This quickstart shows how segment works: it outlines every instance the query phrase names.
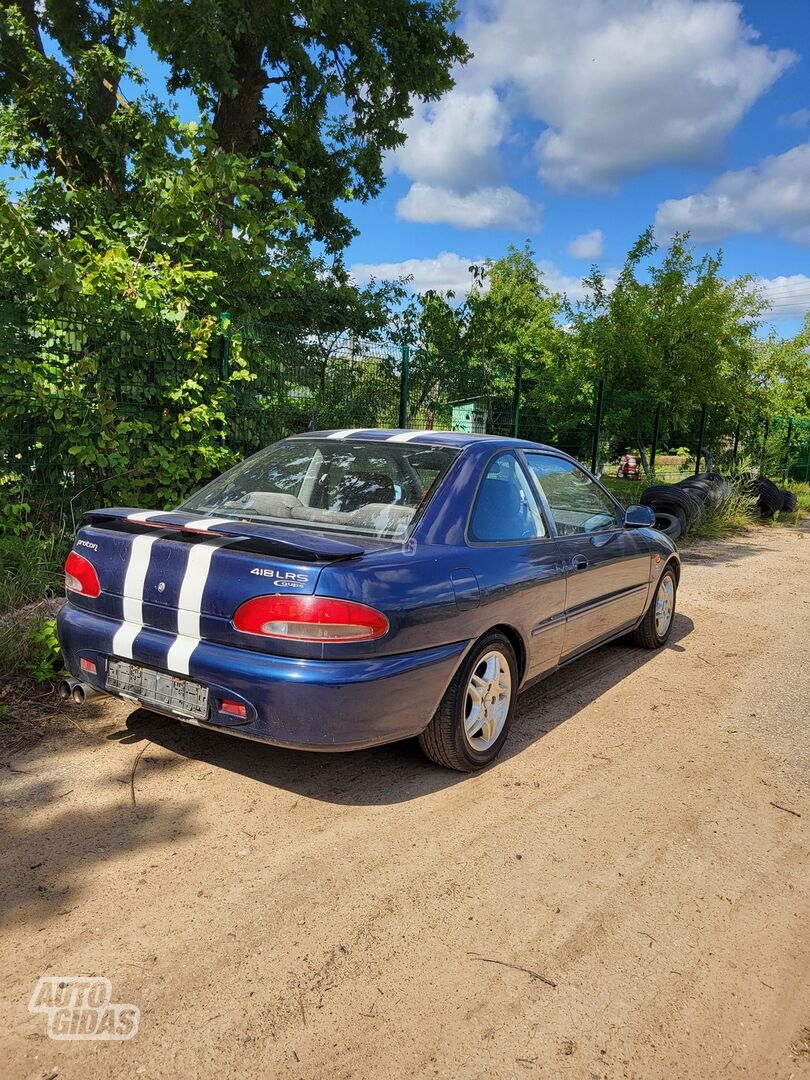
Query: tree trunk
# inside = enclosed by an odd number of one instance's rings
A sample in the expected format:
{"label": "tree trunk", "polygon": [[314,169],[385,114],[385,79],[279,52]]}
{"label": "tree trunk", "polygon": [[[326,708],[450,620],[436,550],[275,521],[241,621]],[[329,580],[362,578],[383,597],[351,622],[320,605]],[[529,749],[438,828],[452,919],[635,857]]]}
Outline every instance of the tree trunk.
{"label": "tree trunk", "polygon": [[217,103],[213,124],[221,148],[226,151],[247,155],[251,153],[258,139],[258,126],[261,98],[263,92],[268,84],[268,78],[262,66],[263,46],[254,40],[243,38],[235,44],[235,59],[233,75],[238,84],[237,92],[231,96],[222,94]]}

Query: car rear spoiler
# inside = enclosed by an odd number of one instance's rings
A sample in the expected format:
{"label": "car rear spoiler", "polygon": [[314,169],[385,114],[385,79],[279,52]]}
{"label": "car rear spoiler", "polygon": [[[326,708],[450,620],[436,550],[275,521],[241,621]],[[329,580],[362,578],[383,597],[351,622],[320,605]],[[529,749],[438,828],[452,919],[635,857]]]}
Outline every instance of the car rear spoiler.
{"label": "car rear spoiler", "polygon": [[94,525],[115,521],[130,525],[172,530],[187,534],[232,537],[257,543],[259,551],[266,551],[270,545],[278,555],[314,561],[334,561],[359,557],[367,550],[363,547],[307,530],[221,517],[173,511],[146,511],[135,508],[114,507],[87,511],[83,516],[83,522]]}

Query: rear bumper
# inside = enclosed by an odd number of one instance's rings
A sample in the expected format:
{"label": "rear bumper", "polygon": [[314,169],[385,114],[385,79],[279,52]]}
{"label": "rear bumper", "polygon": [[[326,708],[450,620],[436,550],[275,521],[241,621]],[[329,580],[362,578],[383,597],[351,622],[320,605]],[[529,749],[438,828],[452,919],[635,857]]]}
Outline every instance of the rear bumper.
{"label": "rear bumper", "polygon": [[[431,718],[470,642],[461,642],[405,654],[360,660],[330,661],[278,657],[201,641],[192,653],[188,678],[209,687],[209,716],[202,726],[281,746],[328,751],[357,749],[410,737],[422,731]],[[120,623],[67,604],[62,607],[57,620],[58,633],[67,669],[78,678],[106,693],[106,663],[111,654],[111,640]],[[168,671],[165,660],[175,635],[144,627],[135,639],[132,662]],[[218,701],[223,697],[245,703],[249,719],[239,722],[218,712]],[[91,677],[79,667],[81,656],[97,663],[97,674]],[[151,711],[163,711],[152,703],[143,702]]]}

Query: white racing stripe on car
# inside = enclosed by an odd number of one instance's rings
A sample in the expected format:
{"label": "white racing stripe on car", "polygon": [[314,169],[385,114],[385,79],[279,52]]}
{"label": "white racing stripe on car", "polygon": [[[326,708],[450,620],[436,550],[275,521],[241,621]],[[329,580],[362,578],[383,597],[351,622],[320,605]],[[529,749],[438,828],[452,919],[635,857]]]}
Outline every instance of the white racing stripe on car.
{"label": "white racing stripe on car", "polygon": [[123,624],[115,633],[112,643],[112,654],[129,659],[133,659],[133,645],[136,637],[143,627],[143,591],[150,560],[152,546],[161,536],[166,535],[166,531],[152,535],[142,535],[134,537],[131,546],[123,587]]}
{"label": "white racing stripe on car", "polygon": [[343,429],[334,432],[327,436],[327,439],[332,440],[337,440],[344,439],[367,429]]}
{"label": "white racing stripe on car", "polygon": [[201,631],[201,607],[204,590],[207,582],[212,558],[217,549],[226,545],[237,543],[240,538],[224,538],[198,544],[190,551],[188,562],[181,586],[178,604],[178,616],[177,635],[168,652],[167,661],[168,669],[178,674],[188,675],[191,656],[200,641]]}
{"label": "white racing stripe on car", "polygon": [[384,441],[393,442],[401,442],[403,443],[408,442],[419,436],[420,436],[426,433],[420,429],[387,437]]}
{"label": "white racing stripe on car", "polygon": [[144,523],[150,521],[154,518],[164,516],[163,512],[149,511],[139,511],[129,515],[128,514],[126,520],[133,522],[140,522]]}
{"label": "white racing stripe on car", "polygon": [[234,524],[234,518],[221,519],[219,518],[205,518],[189,522],[183,527],[186,531],[192,531],[207,532],[216,527],[227,524]]}

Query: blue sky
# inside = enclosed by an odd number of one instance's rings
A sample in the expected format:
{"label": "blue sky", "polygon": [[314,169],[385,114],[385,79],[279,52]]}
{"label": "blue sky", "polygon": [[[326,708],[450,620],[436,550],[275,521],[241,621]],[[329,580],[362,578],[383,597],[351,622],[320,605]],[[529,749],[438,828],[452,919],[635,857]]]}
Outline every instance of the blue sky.
{"label": "blue sky", "polygon": [[[456,73],[457,87],[437,103],[417,104],[404,147],[387,160],[388,185],[376,200],[347,207],[360,232],[346,256],[357,280],[412,274],[414,288],[466,289],[470,261],[503,256],[508,246],[530,240],[550,286],[576,299],[591,262],[597,262],[610,278],[640,231],[653,222],[662,240],[675,229],[690,229],[701,250],[723,247],[727,275],[751,274],[760,280],[773,305],[767,320],[782,336],[796,333],[810,304],[810,3],[775,0],[564,0],[460,0],[459,32],[471,44],[475,59]],[[142,67],[150,91],[165,94],[164,72],[142,41],[131,59]],[[196,104],[187,93],[176,98],[183,119],[195,118]]]}
{"label": "blue sky", "polygon": [[457,88],[437,105],[421,107],[409,125],[409,142],[389,163],[389,184],[379,199],[351,211],[361,232],[348,253],[359,279],[410,271],[418,287],[463,286],[469,261],[503,254],[508,244],[530,239],[552,286],[577,294],[579,278],[595,260],[609,275],[645,226],[655,222],[661,238],[676,228],[691,230],[703,249],[723,247],[728,275],[751,274],[763,279],[773,305],[769,320],[781,334],[795,333],[810,302],[810,4],[758,0],[740,5],[723,0],[583,0],[563,4],[556,0],[461,0],[460,30],[477,55],[458,76]]}

